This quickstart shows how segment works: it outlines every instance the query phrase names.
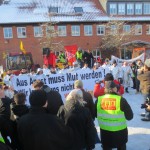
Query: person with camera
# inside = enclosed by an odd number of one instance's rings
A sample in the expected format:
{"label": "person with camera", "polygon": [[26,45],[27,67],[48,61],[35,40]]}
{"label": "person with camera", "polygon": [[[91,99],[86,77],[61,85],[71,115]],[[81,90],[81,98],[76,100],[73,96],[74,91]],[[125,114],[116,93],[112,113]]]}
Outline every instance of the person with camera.
{"label": "person with camera", "polygon": [[145,117],[140,120],[145,121],[150,121],[150,115],[149,106],[148,107],[147,109],[147,105],[149,105],[150,105],[146,100],[146,99],[150,97],[150,59],[146,59],[145,64],[144,62],[144,67],[140,69],[142,70],[139,71],[139,76],[138,74],[137,78],[140,82],[140,88],[143,95],[144,101],[144,105],[141,106],[141,108],[145,108],[145,114],[144,116],[143,114],[141,115]]}

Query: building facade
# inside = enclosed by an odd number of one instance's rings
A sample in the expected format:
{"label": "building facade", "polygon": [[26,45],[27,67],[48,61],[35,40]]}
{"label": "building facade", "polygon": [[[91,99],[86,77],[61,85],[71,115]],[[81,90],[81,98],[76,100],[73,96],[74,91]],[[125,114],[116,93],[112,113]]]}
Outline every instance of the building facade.
{"label": "building facade", "polygon": [[[63,46],[72,45],[76,45],[84,50],[89,49],[93,51],[99,51],[97,54],[104,58],[109,57],[113,54],[119,57],[119,54],[112,50],[104,50],[100,48],[101,39],[105,36],[105,24],[113,18],[127,22],[126,23],[125,30],[129,30],[131,26],[135,26],[135,35],[132,40],[135,41],[139,41],[150,42],[150,2],[147,0],[141,1],[125,0],[127,1],[119,0],[110,0],[106,1],[98,0],[69,0],[65,1],[61,0],[56,1],[54,0],[47,1],[45,0],[41,1],[23,0],[22,1],[16,0],[10,0],[6,2],[4,1],[0,6],[0,64],[5,65],[5,58],[2,56],[6,53],[15,52],[20,52],[20,41],[22,41],[24,47],[27,52],[31,52],[33,56],[34,63],[42,65],[43,63],[43,59],[42,52],[45,47],[41,42],[41,41],[47,33],[47,29],[45,29],[43,33],[43,27],[46,22],[52,22],[54,23],[53,27],[57,34],[53,39],[53,43],[57,44],[61,43],[62,47],[57,47],[53,50],[58,51],[63,50]],[[134,11],[132,8],[133,5]]]}

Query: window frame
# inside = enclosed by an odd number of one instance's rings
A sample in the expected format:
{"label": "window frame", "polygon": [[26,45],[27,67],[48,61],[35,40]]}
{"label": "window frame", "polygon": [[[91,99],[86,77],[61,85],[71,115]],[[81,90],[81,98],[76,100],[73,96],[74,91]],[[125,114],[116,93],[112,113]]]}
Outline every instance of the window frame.
{"label": "window frame", "polygon": [[[125,3],[118,3],[118,15],[125,15],[126,14]],[[123,13],[119,13],[119,9],[120,11],[119,6],[123,5],[122,6],[124,5],[124,11]],[[122,10],[123,7],[121,7],[121,8],[121,12],[123,9]]]}
{"label": "window frame", "polygon": [[[93,26],[91,25],[84,25],[84,36],[92,36],[93,34]],[[86,29],[88,26],[88,32],[87,30],[88,34],[87,35],[85,31]],[[89,34],[90,29],[91,29],[91,34]],[[89,28],[89,27],[90,27],[91,28]]]}
{"label": "window frame", "polygon": [[[143,13],[146,15],[150,15],[150,3],[148,2],[146,3],[144,3],[143,8]],[[149,6],[149,8],[145,10],[145,7],[147,3]],[[144,11],[148,11],[148,13],[146,12]]]}
{"label": "window frame", "polygon": [[[100,35],[105,35],[105,25],[97,25],[97,35],[100,36],[98,35],[102,36]],[[101,31],[102,28],[103,30],[103,34],[101,34],[102,29]],[[98,33],[98,31],[100,28],[100,33]]]}
{"label": "window frame", "polygon": [[[4,39],[10,39],[13,38],[13,30],[12,30],[12,27],[5,27],[3,28]],[[6,31],[8,36],[5,36],[6,34],[5,34],[5,31]],[[10,32],[11,31],[11,33]],[[7,30],[7,31],[6,30]],[[11,35],[11,36],[10,35]]]}
{"label": "window frame", "polygon": [[[117,15],[117,3],[110,3],[109,6],[109,11],[110,15]],[[112,7],[110,6],[115,6],[115,8],[110,8]],[[112,11],[110,10],[112,9]]]}
{"label": "window frame", "polygon": [[[131,31],[131,25],[123,25],[123,32],[128,33],[132,32]],[[128,30],[124,30],[124,29],[128,29],[124,27],[129,27],[129,32]]]}
{"label": "window frame", "polygon": [[[126,10],[126,14],[129,15],[134,15],[134,7],[134,3],[127,3]],[[132,11],[133,9],[133,12],[131,13],[128,12],[128,7],[129,5],[133,6]],[[130,8],[130,10],[131,10],[131,9]]]}
{"label": "window frame", "polygon": [[[142,25],[138,24],[140,25],[135,25],[135,35],[142,35],[142,29]],[[141,27],[140,29],[141,29],[141,33],[138,33],[137,30],[139,30],[137,27]]]}
{"label": "window frame", "polygon": [[[150,35],[150,24],[147,24],[146,27],[146,35]],[[148,28],[148,33],[147,30],[147,26]]]}
{"label": "window frame", "polygon": [[[42,27],[38,26],[34,26],[34,37],[43,37],[43,34]],[[36,36],[35,32],[36,28],[38,28],[38,34]],[[39,29],[41,29],[41,35],[39,32],[40,30]]]}
{"label": "window frame", "polygon": [[[27,36],[26,31],[26,27],[17,27],[17,37],[20,38],[26,38]],[[19,35],[19,30],[20,28],[22,33],[23,33],[22,28],[23,29],[25,29],[24,33],[26,34],[24,35],[22,34],[22,36]]]}
{"label": "window frame", "polygon": [[[71,36],[80,36],[80,25],[72,25],[71,28]],[[75,30],[73,30],[74,27]],[[74,31],[74,32],[73,33],[73,31]],[[76,31],[77,31],[77,32],[76,33]],[[75,33],[75,34],[74,35],[74,33]],[[77,33],[79,34],[76,34]]]}
{"label": "window frame", "polygon": [[[135,12],[136,15],[141,15],[143,10],[142,9],[142,3],[135,3]],[[138,8],[137,10],[136,6],[138,6],[141,5],[141,11],[140,13],[138,12],[136,12],[138,10],[139,12],[140,9]]]}
{"label": "window frame", "polygon": [[[58,27],[57,25],[58,35],[59,36],[63,37],[67,36],[67,27],[64,25],[59,25]],[[59,28],[60,30],[60,28],[64,28],[66,30],[60,31],[63,33],[65,34],[60,34]]]}

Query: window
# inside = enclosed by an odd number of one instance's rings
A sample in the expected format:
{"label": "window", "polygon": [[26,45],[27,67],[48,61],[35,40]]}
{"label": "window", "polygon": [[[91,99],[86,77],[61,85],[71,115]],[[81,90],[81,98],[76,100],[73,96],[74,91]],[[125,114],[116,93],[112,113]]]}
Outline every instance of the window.
{"label": "window", "polygon": [[18,38],[25,38],[26,36],[26,28],[24,27],[17,27],[17,34]]}
{"label": "window", "polygon": [[117,29],[116,25],[111,25],[111,34],[116,34],[117,33]]}
{"label": "window", "polygon": [[87,36],[92,36],[93,32],[92,34],[92,25],[85,25],[84,28],[84,35]]}
{"label": "window", "polygon": [[46,27],[46,36],[53,37],[51,36],[56,36],[57,35],[57,31],[55,30],[54,26],[50,26],[52,25]]}
{"label": "window", "polygon": [[74,7],[75,12],[78,13],[79,13],[83,12],[83,8],[81,7]]}
{"label": "window", "polygon": [[124,15],[125,13],[125,4],[121,3],[119,4],[118,5],[118,14],[120,15]]}
{"label": "window", "polygon": [[58,36],[66,36],[67,35],[66,32],[66,26],[58,26]]}
{"label": "window", "polygon": [[4,33],[4,38],[13,38],[12,28],[5,28],[3,29]]}
{"label": "window", "polygon": [[117,5],[115,4],[110,4],[110,15],[116,15],[117,13]]}
{"label": "window", "polygon": [[127,15],[133,15],[134,13],[134,4],[130,3],[128,3],[127,6]]}
{"label": "window", "polygon": [[144,14],[150,14],[150,3],[144,3]]}
{"label": "window", "polygon": [[75,25],[71,27],[71,32],[72,36],[80,36],[80,26],[77,26]]}
{"label": "window", "polygon": [[123,30],[125,33],[129,33],[131,30],[131,29],[130,25],[123,25]]}
{"label": "window", "polygon": [[147,25],[146,28],[146,34],[149,35],[150,35],[150,25]]}
{"label": "window", "polygon": [[42,31],[42,27],[35,26],[34,29],[34,37],[42,37],[43,36]]}
{"label": "window", "polygon": [[135,14],[142,14],[142,3],[136,3],[135,6]]}
{"label": "window", "polygon": [[58,7],[49,7],[48,10],[49,13],[58,13]]}
{"label": "window", "polygon": [[105,26],[103,25],[98,25],[97,28],[97,35],[104,35],[105,33]]}
{"label": "window", "polygon": [[135,25],[135,34],[137,35],[141,35],[142,33],[142,25]]}

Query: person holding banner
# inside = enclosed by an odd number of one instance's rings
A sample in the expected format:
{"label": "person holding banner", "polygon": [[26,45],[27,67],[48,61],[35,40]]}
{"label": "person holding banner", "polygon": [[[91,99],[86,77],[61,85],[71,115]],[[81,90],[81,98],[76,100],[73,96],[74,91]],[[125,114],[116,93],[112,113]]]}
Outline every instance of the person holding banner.
{"label": "person holding banner", "polygon": [[131,67],[129,66],[127,62],[124,62],[122,67],[123,77],[123,83],[126,93],[129,93],[128,88],[128,87],[132,87],[133,85],[133,79],[132,81],[133,73]]}

